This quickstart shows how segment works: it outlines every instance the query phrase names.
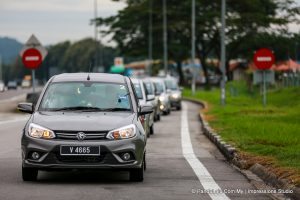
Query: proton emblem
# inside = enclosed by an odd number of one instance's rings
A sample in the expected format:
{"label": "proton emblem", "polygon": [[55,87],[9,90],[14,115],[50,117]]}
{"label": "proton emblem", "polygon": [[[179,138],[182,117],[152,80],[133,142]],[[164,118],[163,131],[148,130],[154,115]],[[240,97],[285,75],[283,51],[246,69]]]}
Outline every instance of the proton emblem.
{"label": "proton emblem", "polygon": [[83,141],[86,137],[85,133],[84,132],[81,132],[77,133],[77,138],[79,141]]}

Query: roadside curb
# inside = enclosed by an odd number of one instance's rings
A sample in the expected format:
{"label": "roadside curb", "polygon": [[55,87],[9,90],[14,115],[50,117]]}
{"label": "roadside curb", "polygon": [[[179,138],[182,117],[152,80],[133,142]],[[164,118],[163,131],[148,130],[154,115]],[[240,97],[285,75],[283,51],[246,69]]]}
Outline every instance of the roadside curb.
{"label": "roadside curb", "polygon": [[[271,186],[277,189],[277,191],[281,190],[286,191],[285,195],[290,198],[297,200],[300,200],[300,188],[290,184],[285,180],[268,171],[268,169],[261,165],[257,163],[253,165],[246,171],[244,168],[246,161],[240,158],[236,149],[222,140],[221,136],[216,133],[209,125],[209,123],[205,121],[203,116],[201,112],[199,112],[199,119],[202,124],[202,128],[203,132],[211,142],[213,142],[225,157],[230,162],[239,169],[240,173],[241,171],[244,176],[246,176],[249,181],[257,181],[256,176],[263,180],[266,184]],[[183,98],[183,100],[191,102],[200,105],[204,108],[208,107],[203,101],[197,100],[189,98]],[[274,195],[274,199],[282,199],[278,195]],[[291,192],[288,191],[293,191]]]}

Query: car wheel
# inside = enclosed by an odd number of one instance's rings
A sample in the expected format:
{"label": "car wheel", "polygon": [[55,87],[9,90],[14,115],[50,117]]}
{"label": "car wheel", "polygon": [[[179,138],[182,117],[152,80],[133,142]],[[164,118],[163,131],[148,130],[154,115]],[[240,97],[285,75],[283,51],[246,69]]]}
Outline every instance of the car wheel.
{"label": "car wheel", "polygon": [[144,171],[146,171],[147,167],[146,159],[146,155],[144,155]]}
{"label": "car wheel", "polygon": [[171,114],[171,108],[169,108],[168,113],[168,115]]}
{"label": "car wheel", "polygon": [[157,117],[158,122],[159,120],[160,122],[160,118],[161,118],[159,114]]}
{"label": "car wheel", "polygon": [[177,110],[181,110],[181,106],[177,106]]}
{"label": "car wheel", "polygon": [[23,181],[36,181],[37,179],[38,174],[38,170],[36,169],[30,168],[26,168],[22,167],[22,175]]}
{"label": "car wheel", "polygon": [[150,128],[150,135],[153,135],[154,133],[154,126],[153,124]]}
{"label": "car wheel", "polygon": [[158,119],[156,114],[154,117],[154,121],[155,123]]}
{"label": "car wheel", "polygon": [[130,181],[138,182],[142,182],[144,178],[144,170],[145,166],[144,159],[141,167],[142,168],[132,169],[130,172]]}

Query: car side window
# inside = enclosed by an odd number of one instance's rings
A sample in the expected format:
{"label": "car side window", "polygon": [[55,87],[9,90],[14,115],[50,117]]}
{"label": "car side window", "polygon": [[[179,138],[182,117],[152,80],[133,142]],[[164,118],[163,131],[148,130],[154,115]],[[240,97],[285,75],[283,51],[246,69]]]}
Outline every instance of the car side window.
{"label": "car side window", "polygon": [[134,96],[137,107],[139,107],[139,102],[137,94],[134,86],[131,80],[130,79],[130,83]]}

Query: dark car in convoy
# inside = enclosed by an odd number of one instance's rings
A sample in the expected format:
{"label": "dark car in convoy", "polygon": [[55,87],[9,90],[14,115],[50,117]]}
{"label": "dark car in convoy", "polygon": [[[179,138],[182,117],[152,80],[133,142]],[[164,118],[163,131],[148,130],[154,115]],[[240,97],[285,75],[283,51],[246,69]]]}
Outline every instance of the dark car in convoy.
{"label": "dark car in convoy", "polygon": [[7,85],[7,89],[9,90],[12,89],[16,90],[18,88],[17,81],[9,81]]}
{"label": "dark car in convoy", "polygon": [[89,74],[85,73],[76,73],[72,74],[63,74],[52,77],[45,86],[35,106],[30,103],[19,103],[18,110],[32,114],[25,126],[23,130],[21,143],[22,151],[22,176],[24,181],[33,181],[37,180],[39,170],[84,169],[119,169],[129,171],[130,180],[135,181],[143,181],[144,170],[146,169],[146,143],[147,139],[142,125],[138,116],[149,114],[154,111],[151,106],[140,106],[132,83],[130,79],[121,75],[94,73]]}

